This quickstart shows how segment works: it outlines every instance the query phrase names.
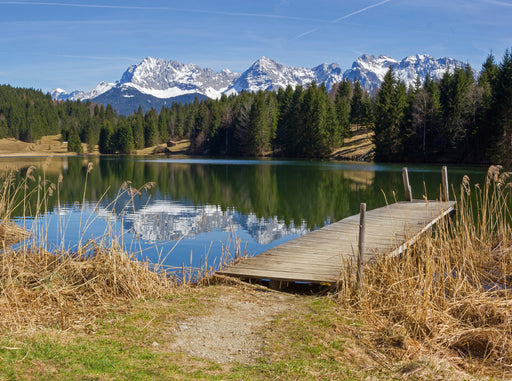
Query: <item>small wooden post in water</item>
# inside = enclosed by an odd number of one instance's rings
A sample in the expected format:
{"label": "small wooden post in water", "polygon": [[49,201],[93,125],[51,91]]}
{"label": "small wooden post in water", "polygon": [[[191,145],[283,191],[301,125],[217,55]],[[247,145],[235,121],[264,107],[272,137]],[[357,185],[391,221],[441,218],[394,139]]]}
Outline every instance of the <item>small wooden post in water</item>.
{"label": "small wooden post in water", "polygon": [[403,167],[402,173],[405,192],[405,200],[408,201],[412,201],[412,190],[409,181],[409,179],[407,167]]}
{"label": "small wooden post in water", "polygon": [[442,201],[449,201],[449,192],[448,177],[447,168],[448,167],[444,166],[442,168]]}
{"label": "small wooden post in water", "polygon": [[357,267],[358,265],[357,280],[360,294],[362,292],[363,284],[363,269],[362,269],[364,257],[365,232],[365,221],[366,207],[366,203],[360,203],[360,218],[359,231],[358,250],[358,254]]}

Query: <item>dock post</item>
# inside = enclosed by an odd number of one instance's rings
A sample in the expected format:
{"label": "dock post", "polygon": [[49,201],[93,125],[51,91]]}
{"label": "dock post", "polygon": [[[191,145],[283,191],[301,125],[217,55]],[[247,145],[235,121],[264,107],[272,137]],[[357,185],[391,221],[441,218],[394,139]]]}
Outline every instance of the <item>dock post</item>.
{"label": "dock post", "polygon": [[405,192],[405,200],[408,201],[412,201],[412,190],[409,181],[409,179],[407,167],[403,167],[402,173],[404,186]]}
{"label": "dock post", "polygon": [[449,192],[448,177],[447,168],[448,167],[444,166],[442,168],[442,201],[449,201]]}
{"label": "dock post", "polygon": [[363,286],[363,268],[362,270],[363,265],[364,255],[365,233],[365,221],[366,207],[366,203],[360,203],[360,218],[359,231],[358,250],[358,254],[357,267],[358,265],[357,279],[359,291],[361,294]]}

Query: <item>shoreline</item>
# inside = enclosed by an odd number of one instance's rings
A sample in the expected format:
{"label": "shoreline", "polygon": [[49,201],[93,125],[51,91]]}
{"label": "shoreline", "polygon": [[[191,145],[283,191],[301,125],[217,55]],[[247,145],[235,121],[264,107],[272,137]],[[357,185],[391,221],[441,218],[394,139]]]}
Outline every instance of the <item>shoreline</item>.
{"label": "shoreline", "polygon": [[[33,143],[24,142],[13,138],[8,138],[0,139],[0,158],[19,158],[74,157],[72,156],[95,157],[103,156],[96,145],[92,152],[88,152],[86,143],[82,143],[83,153],[69,152],[67,149],[67,142],[61,142],[61,134],[53,135],[44,136]],[[372,161],[374,146],[371,140],[374,133],[365,130],[354,131],[353,137],[346,138],[343,146],[333,150],[329,156],[323,159],[335,161],[344,161],[367,162]],[[137,150],[128,155],[139,156],[165,156],[186,155],[190,146],[190,141],[187,139],[180,139],[174,146],[169,147],[164,143],[155,146]],[[251,157],[251,159],[259,159],[259,157]],[[104,155],[107,156],[116,156],[114,155]]]}

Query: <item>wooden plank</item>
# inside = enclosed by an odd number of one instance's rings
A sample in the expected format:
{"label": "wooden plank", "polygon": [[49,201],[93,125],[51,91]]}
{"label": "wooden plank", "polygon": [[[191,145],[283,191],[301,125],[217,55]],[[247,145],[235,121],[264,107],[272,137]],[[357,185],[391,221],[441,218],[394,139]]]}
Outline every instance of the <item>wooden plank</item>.
{"label": "wooden plank", "polygon": [[265,276],[261,276],[261,272],[259,269],[255,270],[249,270],[237,272],[235,268],[234,270],[229,273],[219,272],[219,274],[223,274],[227,275],[236,276],[243,278],[271,279],[274,280],[289,281],[292,279],[297,282],[322,283],[335,283],[339,279],[339,275],[335,276],[331,275],[323,275],[303,273],[289,273],[282,271],[281,272],[275,271],[266,271]]}
{"label": "wooden plank", "polygon": [[[343,272],[347,263],[356,264],[358,252],[359,215],[354,215],[275,247],[261,254],[243,261],[218,272],[221,274],[246,278],[250,278],[319,283],[326,282],[331,283],[337,280]],[[419,236],[428,230],[439,220],[454,210],[455,202],[444,202],[417,200],[406,202],[400,202],[366,212],[364,262],[370,261],[377,255],[398,255],[417,240]]]}

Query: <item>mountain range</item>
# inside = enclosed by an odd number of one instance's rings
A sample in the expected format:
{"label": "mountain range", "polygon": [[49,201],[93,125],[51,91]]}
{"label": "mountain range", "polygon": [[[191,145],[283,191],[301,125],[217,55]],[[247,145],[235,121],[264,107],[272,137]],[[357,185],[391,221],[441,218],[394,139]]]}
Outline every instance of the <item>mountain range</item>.
{"label": "mountain range", "polygon": [[[121,114],[130,114],[140,106],[146,111],[151,108],[158,110],[163,106],[169,106],[174,102],[192,102],[196,97],[200,100],[210,98],[215,99],[220,98],[223,94],[230,95],[239,93],[243,91],[276,90],[290,85],[294,87],[298,85],[307,86],[314,82],[318,84],[324,83],[330,89],[343,79],[358,80],[365,89],[371,92],[379,87],[389,67],[393,68],[394,74],[408,86],[413,85],[417,77],[422,81],[429,75],[435,79],[440,78],[446,70],[452,70],[457,67],[466,67],[464,62],[451,58],[437,58],[419,54],[407,57],[399,61],[387,56],[375,56],[366,54],[359,57],[353,64],[351,68],[343,71],[338,64],[322,64],[313,68],[306,68],[286,66],[266,57],[262,57],[254,63],[244,72],[240,74],[226,69],[218,72],[192,64],[185,64],[170,60],[148,57],[138,64],[130,66],[123,74],[120,80],[114,83],[100,82],[95,88],[88,92],[78,90],[70,93],[58,88],[51,91],[52,98],[56,100],[87,100],[103,104],[110,104]],[[479,73],[474,71],[475,76]]]}

